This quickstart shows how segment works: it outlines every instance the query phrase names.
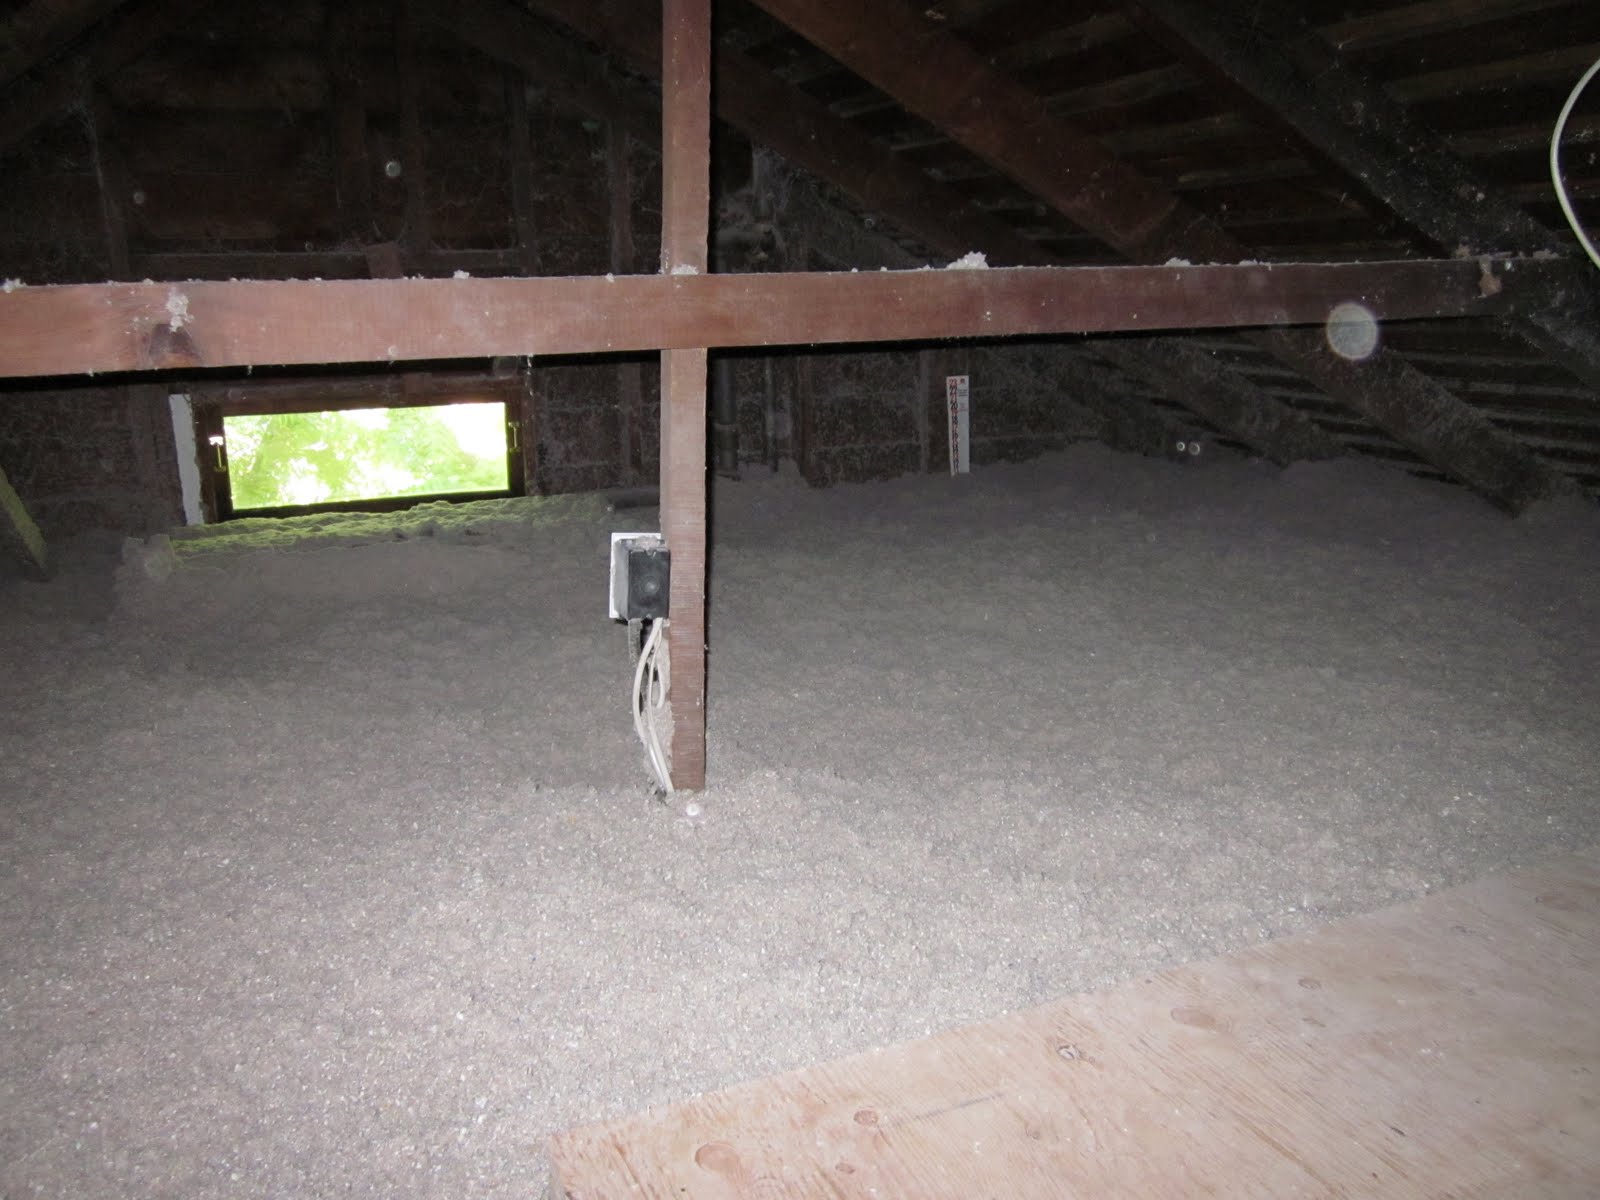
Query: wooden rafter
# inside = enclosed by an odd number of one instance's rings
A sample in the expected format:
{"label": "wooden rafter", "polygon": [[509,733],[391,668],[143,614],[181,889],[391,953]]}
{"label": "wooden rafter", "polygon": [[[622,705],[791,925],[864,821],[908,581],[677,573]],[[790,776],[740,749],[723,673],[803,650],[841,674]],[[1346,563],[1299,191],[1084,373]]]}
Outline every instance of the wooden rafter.
{"label": "wooden rafter", "polygon": [[84,86],[132,62],[163,37],[192,26],[198,13],[208,7],[206,0],[147,0],[101,22],[94,31],[91,44],[45,75],[20,79],[0,95],[0,155],[13,147],[40,125],[64,114],[80,102]]}
{"label": "wooden rafter", "polygon": [[[1138,262],[1160,262],[1174,256],[1225,263],[1252,258],[1249,248],[1171,192],[1110,153],[1103,145],[1048,109],[1043,99],[1008,79],[940,25],[918,17],[900,0],[871,5],[838,5],[825,0],[756,0],[757,5],[1112,247]],[[1526,479],[1539,481],[1534,494],[1562,487],[1560,476],[1442,387],[1380,348],[1369,363],[1358,371],[1341,368],[1317,335],[1279,331],[1251,338],[1441,469],[1499,504],[1515,509],[1529,502]],[[1395,426],[1383,389],[1402,379],[1408,396],[1425,397],[1432,420]],[[1496,461],[1500,469],[1486,474],[1478,467],[1484,457]],[[1460,461],[1458,451],[1471,442],[1471,462]]]}
{"label": "wooden rafter", "polygon": [[330,4],[325,14],[331,141],[334,151],[335,204],[340,232],[359,243],[372,239],[374,225],[372,176],[368,140],[369,130],[366,98],[360,68],[359,10],[353,3]]}
{"label": "wooden rafter", "polygon": [[84,123],[89,142],[101,212],[106,246],[107,280],[125,280],[131,278],[128,231],[124,200],[131,190],[116,133],[112,107],[102,90],[89,85],[89,94],[83,98]]}
{"label": "wooden rafter", "polygon": [[806,344],[844,344],[928,339],[1305,324],[1321,326],[1338,303],[1357,299],[1378,319],[1495,316],[1525,291],[1540,291],[1550,264],[1529,260],[1496,264],[1497,273],[1484,277],[1478,264],[1453,260],[1407,260],[1386,263],[929,270],[834,273],[686,274],[548,278],[247,281],[44,286],[0,292],[0,377],[282,364],[365,362]]}
{"label": "wooden rafter", "polygon": [[[886,217],[894,225],[953,259],[977,249],[998,265],[1061,265],[1059,260],[997,218],[972,207],[956,190],[935,180],[864,135],[796,87],[767,72],[739,52],[722,45],[715,59],[717,112],[729,124]],[[1342,449],[1307,419],[1210,355],[1171,339],[1143,339],[1137,344],[1123,343],[1096,348],[1098,353],[1147,379],[1159,374],[1192,410],[1274,462],[1336,456]],[[649,73],[655,35],[642,12],[635,15],[610,0],[534,0],[548,15],[621,56],[631,67]],[[508,8],[487,4],[476,6],[465,27],[481,48],[526,46],[533,39]]]}
{"label": "wooden rafter", "polygon": [[30,0],[18,8],[0,28],[0,87],[8,85],[66,47],[74,40],[124,4],[127,0]]}
{"label": "wooden rafter", "polygon": [[1343,447],[1324,430],[1207,351],[1187,344],[1183,338],[1141,339],[1136,346],[1119,341],[1097,342],[1092,352],[1115,363],[1121,370],[1169,395],[1222,432],[1232,436],[1272,462],[1282,465],[1301,460],[1333,458],[1343,453]]}
{"label": "wooden rafter", "polygon": [[527,92],[529,83],[520,68],[507,67],[505,84],[508,116],[508,155],[510,167],[512,209],[522,274],[538,275],[541,258],[538,222],[535,213],[536,180]]}
{"label": "wooden rafter", "polygon": [[394,6],[396,64],[400,87],[401,131],[404,160],[401,164],[404,188],[403,226],[400,241],[409,259],[428,253],[432,245],[427,177],[426,143],[420,108],[419,13],[417,0],[402,0]]}
{"label": "wooden rafter", "polygon": [[[547,88],[555,101],[587,116],[622,126],[630,136],[644,144],[659,145],[661,128],[659,111],[649,111],[582,56],[552,41],[547,32],[527,11],[500,0],[426,0],[419,13],[442,34],[453,36],[489,58],[519,69],[529,80]],[[658,79],[660,65],[652,43],[635,66]]]}
{"label": "wooden rafter", "polygon": [[1366,13],[1321,27],[1320,32],[1327,41],[1340,50],[1371,49],[1438,33],[1457,31],[1471,24],[1479,24],[1565,6],[1571,0],[1418,0],[1383,12]]}
{"label": "wooden rafter", "polygon": [[[1286,2],[1269,0],[1138,0],[1129,7],[1145,27],[1199,69],[1243,95],[1257,113],[1292,130],[1313,154],[1329,160],[1355,179],[1369,195],[1447,252],[1527,254],[1570,250],[1565,239],[1533,218],[1411,117],[1405,106],[1380,84],[1350,67],[1327,40]],[[1588,281],[1586,267],[1548,303],[1518,319],[1519,331],[1580,378],[1600,390],[1600,289]]]}

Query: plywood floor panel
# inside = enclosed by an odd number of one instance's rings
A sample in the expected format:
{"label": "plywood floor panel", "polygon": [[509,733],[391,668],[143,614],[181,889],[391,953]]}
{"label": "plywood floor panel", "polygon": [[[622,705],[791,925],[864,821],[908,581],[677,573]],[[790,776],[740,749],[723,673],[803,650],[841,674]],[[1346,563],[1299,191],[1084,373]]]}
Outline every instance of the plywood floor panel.
{"label": "plywood floor panel", "polygon": [[552,1144],[554,1195],[572,1198],[991,1197],[1592,1197],[1600,1195],[1600,847],[1281,941],[893,1048],[818,1066],[561,1135]]}

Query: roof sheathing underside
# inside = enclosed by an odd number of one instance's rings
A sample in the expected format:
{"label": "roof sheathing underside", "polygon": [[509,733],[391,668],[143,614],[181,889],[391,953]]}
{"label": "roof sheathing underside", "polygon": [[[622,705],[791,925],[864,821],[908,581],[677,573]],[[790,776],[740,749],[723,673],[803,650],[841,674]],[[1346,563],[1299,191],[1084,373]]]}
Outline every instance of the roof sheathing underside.
{"label": "roof sheathing underside", "polygon": [[[1346,260],[1403,257],[1456,249],[1437,246],[1287,126],[1266,103],[1186,58],[1117,3],[1043,0],[945,0],[925,6],[924,18],[946,30],[1128,163],[1213,220],[1263,260]],[[1552,124],[1574,82],[1600,53],[1600,7],[1584,0],[1442,0],[1405,4],[1345,0],[1295,6],[1350,69],[1377,84],[1489,187],[1552,231],[1553,239],[1577,254],[1549,180],[1548,149]],[[762,12],[739,2],[722,5],[722,42],[742,51],[1061,260],[1079,263],[1123,262],[1122,257],[967,149]],[[1386,344],[1548,465],[1592,492],[1600,488],[1600,396],[1518,336],[1485,321],[1391,326]],[[1195,339],[1277,399],[1314,421],[1348,450],[1404,463],[1421,474],[1444,476],[1396,439],[1240,338]],[[1562,144],[1569,192],[1581,212],[1600,212],[1600,94],[1575,111]]]}
{"label": "roof sheathing underside", "polygon": [[[914,13],[926,31],[955,39],[1002,79],[1043,100],[1045,111],[1108,149],[1156,191],[1176,197],[1254,259],[1326,261],[1445,254],[1459,249],[1435,227],[1432,236],[1318,145],[1268,98],[1255,94],[1158,18],[1175,4],[1012,0],[887,0]],[[1545,158],[1551,124],[1573,82],[1600,53],[1600,7],[1587,0],[1445,0],[1235,4],[1232,11],[1304,18],[1347,72],[1381,90],[1434,146],[1463,163],[1491,197],[1543,225],[1553,246],[1574,248],[1550,188]],[[325,59],[329,15],[316,0],[300,0],[259,18],[183,0],[30,0],[0,20],[53,11],[64,15],[57,40],[30,66],[0,41],[0,108],[12,97],[36,98],[51,77],[102,75],[125,135],[221,104],[245,132],[241,141],[271,169],[300,152],[289,127],[335,105],[341,80],[300,65],[293,52],[312,46]],[[960,196],[1014,251],[990,254],[991,261],[1118,262],[1123,255],[1039,195],[815,46],[748,0],[718,0],[719,46],[820,107],[896,165],[914,170],[936,197]],[[1458,406],[1544,470],[1600,492],[1600,356],[1555,354],[1513,326],[1476,321],[1388,326],[1383,344],[1436,403]],[[1397,461],[1423,473],[1459,478],[1427,443],[1330,391],[1257,341],[1216,335],[1172,340],[1152,361],[1169,365],[1180,340],[1256,398],[1326,435],[1328,446]],[[597,0],[586,6],[555,0],[430,0],[420,8],[520,20],[617,97],[599,106],[654,121],[638,104],[649,66],[617,41],[616,29],[657,19],[657,0]],[[479,274],[530,269],[509,247],[472,238],[510,204],[509,170],[459,139],[473,163],[429,162],[436,177],[473,169],[487,182],[473,201],[436,215],[429,241],[440,253],[411,257],[408,272],[445,273],[458,262]],[[491,114],[503,89],[460,23],[434,19],[422,40],[440,107]],[[1180,429],[1203,430],[1222,442],[1260,450],[1194,400],[1187,375],[1163,386],[1130,339],[1107,339],[1098,366],[1124,375],[1129,396],[1147,398]],[[286,165],[282,228],[251,237],[249,221],[228,224],[226,184],[193,202],[220,206],[214,249],[321,246],[315,195],[298,196]],[[1600,218],[1600,84],[1575,112],[1565,140],[1569,190],[1593,226]],[[170,95],[181,64],[202,54],[234,64],[209,95]],[[367,82],[372,136],[399,146],[405,137],[399,101]],[[43,126],[29,154],[73,156],[83,119]],[[223,158],[240,153],[202,119],[183,141]],[[386,37],[382,5],[350,8],[375,27],[346,29],[353,46]],[[901,225],[900,243],[941,254],[953,247]],[[363,271],[360,253],[346,257],[300,274]],[[1527,249],[1526,230],[1502,247],[1463,237],[1471,251]],[[747,134],[760,143],[766,116],[746,105]],[[550,82],[524,66],[528,81],[559,91],[575,77]],[[224,33],[201,36],[196,19],[219,20]],[[582,7],[604,14],[597,24],[573,16]],[[1227,3],[1202,10],[1225,23]],[[878,213],[880,229],[891,230],[895,214]],[[79,103],[81,91],[63,89],[64,103]],[[273,93],[252,103],[252,85]],[[136,54],[128,29],[146,39]]]}

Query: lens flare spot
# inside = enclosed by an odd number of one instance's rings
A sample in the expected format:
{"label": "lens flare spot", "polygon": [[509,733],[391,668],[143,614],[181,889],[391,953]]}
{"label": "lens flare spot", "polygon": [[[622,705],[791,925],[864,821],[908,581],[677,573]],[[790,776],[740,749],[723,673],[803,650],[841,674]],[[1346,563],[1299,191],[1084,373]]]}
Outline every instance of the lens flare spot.
{"label": "lens flare spot", "polygon": [[1379,328],[1376,316],[1365,306],[1356,302],[1342,302],[1332,309],[1326,321],[1326,339],[1333,352],[1348,360],[1361,361],[1370,358],[1377,349],[1379,338]]}

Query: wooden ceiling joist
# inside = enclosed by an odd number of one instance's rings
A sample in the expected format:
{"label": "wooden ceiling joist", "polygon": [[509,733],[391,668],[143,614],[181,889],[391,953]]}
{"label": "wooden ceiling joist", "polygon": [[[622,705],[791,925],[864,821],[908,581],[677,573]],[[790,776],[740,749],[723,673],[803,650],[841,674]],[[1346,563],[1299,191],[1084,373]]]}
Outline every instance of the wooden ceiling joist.
{"label": "wooden ceiling joist", "polygon": [[[980,250],[998,265],[1062,265],[1047,250],[967,202],[955,189],[932,179],[837,116],[796,87],[783,81],[737,51],[720,46],[714,62],[718,114],[741,132],[837,188],[950,259]],[[1161,375],[1196,413],[1276,463],[1334,455],[1339,449],[1302,416],[1265,394],[1211,356],[1169,339],[1149,338],[1134,344],[1110,344],[1096,351],[1147,380]],[[647,10],[630,11],[611,0],[533,0],[548,16],[618,55],[634,69],[651,74],[653,33]],[[521,25],[528,19],[504,6],[485,2],[460,26],[486,52],[527,45],[534,35]]]}
{"label": "wooden ceiling joist", "polygon": [[0,292],[0,377],[319,363],[369,362],[810,344],[832,344],[1295,324],[1322,326],[1336,304],[1358,299],[1377,319],[1493,316],[1524,291],[1540,289],[1546,263],[1509,263],[1486,284],[1478,264],[1453,260],[1409,260],[1388,263],[976,269],[819,273],[617,275],[608,277],[187,282],[26,287]]}
{"label": "wooden ceiling joist", "polygon": [[[1174,256],[1219,262],[1251,259],[1252,250],[1069,122],[1051,113],[1043,99],[1009,80],[943,27],[920,18],[900,0],[878,5],[837,5],[825,0],[755,0],[758,5],[925,120],[931,122],[1087,230],[1135,261],[1160,262]],[[1331,355],[1318,335],[1280,331],[1258,336],[1258,343],[1460,481],[1482,491],[1495,503],[1516,510],[1531,499],[1526,480],[1538,480],[1534,494],[1561,489],[1561,477],[1439,385],[1382,349],[1356,369]],[[1398,383],[1417,402],[1425,400],[1431,421],[1388,424],[1396,415],[1387,391]],[[1498,462],[1498,470],[1485,471],[1482,459]]]}
{"label": "wooden ceiling joist", "polygon": [[[1138,0],[1129,7],[1146,27],[1192,62],[1249,96],[1258,111],[1288,125],[1303,142],[1357,180],[1370,195],[1449,254],[1571,252],[1571,244],[1530,216],[1409,115],[1405,107],[1380,84],[1349,68],[1325,38],[1281,0]],[[1574,280],[1546,305],[1518,321],[1524,333],[1570,370],[1600,391],[1600,290],[1576,273]]]}

